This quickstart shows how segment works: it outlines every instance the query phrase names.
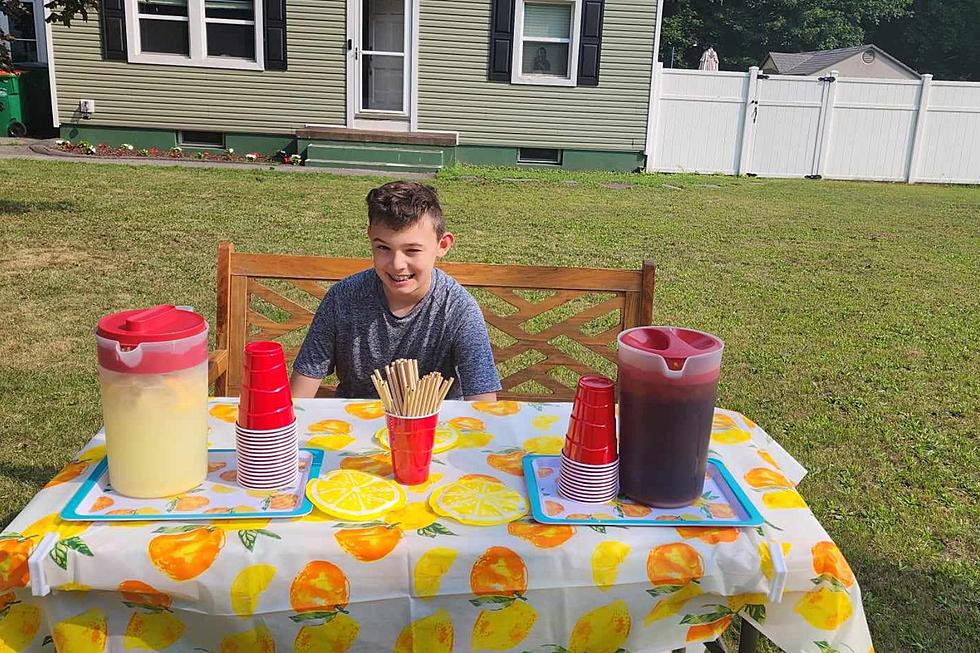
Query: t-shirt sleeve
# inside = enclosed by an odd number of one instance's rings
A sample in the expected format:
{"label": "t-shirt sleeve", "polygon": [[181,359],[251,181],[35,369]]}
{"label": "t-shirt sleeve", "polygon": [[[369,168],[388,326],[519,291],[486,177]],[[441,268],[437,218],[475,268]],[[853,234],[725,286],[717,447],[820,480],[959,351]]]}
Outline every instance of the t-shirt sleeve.
{"label": "t-shirt sleeve", "polygon": [[501,386],[498,372],[496,368],[485,322],[477,302],[466,291],[462,289],[461,305],[461,318],[458,328],[453,350],[454,362],[462,395],[468,396],[499,391]]}
{"label": "t-shirt sleeve", "polygon": [[315,314],[309,329],[294,363],[294,371],[308,377],[322,379],[333,372],[336,364],[336,354],[335,350],[337,330],[337,321],[335,293],[330,289],[321,302]]}

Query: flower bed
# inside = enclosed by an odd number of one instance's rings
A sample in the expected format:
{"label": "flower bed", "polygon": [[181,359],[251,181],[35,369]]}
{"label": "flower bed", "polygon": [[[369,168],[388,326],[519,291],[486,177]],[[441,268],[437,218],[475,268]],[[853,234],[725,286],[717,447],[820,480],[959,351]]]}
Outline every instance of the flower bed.
{"label": "flower bed", "polygon": [[142,158],[199,160],[244,163],[302,165],[302,157],[296,154],[291,155],[282,150],[271,156],[257,152],[239,154],[232,148],[222,150],[185,152],[181,147],[175,147],[165,150],[156,147],[146,148],[137,148],[129,144],[123,144],[117,147],[104,144],[92,144],[83,140],[75,142],[60,139],[55,142],[58,149],[62,151],[80,155],[116,158]]}

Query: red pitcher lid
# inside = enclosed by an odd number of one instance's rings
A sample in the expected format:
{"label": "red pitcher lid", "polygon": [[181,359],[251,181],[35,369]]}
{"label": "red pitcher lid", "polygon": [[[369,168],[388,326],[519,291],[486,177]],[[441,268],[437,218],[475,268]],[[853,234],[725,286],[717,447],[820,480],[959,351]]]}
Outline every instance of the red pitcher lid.
{"label": "red pitcher lid", "polygon": [[145,342],[162,342],[188,338],[206,331],[207,325],[203,316],[191,310],[170,305],[158,305],[152,307],[123,311],[104,316],[99,320],[96,332],[99,336],[117,341],[122,345],[134,347]]}
{"label": "red pitcher lid", "polygon": [[713,335],[695,330],[676,327],[655,327],[651,326],[632,329],[622,335],[621,342],[636,349],[661,356],[670,370],[682,370],[687,359],[717,352],[723,348],[723,342]]}

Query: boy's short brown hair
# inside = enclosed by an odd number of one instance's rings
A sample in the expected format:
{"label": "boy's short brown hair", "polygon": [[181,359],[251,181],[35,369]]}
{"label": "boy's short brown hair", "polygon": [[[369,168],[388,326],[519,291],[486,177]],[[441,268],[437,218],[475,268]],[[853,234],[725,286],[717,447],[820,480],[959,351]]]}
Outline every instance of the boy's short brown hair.
{"label": "boy's short brown hair", "polygon": [[370,191],[366,198],[370,225],[381,224],[397,231],[407,228],[427,215],[431,219],[438,239],[446,233],[446,224],[436,191],[433,187],[416,182],[396,181],[387,183]]}

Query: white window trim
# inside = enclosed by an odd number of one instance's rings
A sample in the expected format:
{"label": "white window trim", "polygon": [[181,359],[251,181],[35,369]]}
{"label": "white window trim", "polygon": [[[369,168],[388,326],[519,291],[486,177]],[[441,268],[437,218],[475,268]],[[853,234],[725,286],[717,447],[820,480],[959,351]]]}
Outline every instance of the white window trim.
{"label": "white window trim", "polygon": [[[47,32],[47,26],[44,18],[47,11],[44,6],[44,0],[21,0],[22,4],[32,4],[34,21],[36,50],[38,58],[36,63],[43,64],[48,63]],[[9,33],[10,29],[8,16],[4,13],[0,13],[0,29],[4,33]],[[6,42],[4,42],[4,47],[8,47]],[[33,62],[19,62],[22,63],[35,63]]]}
{"label": "white window trim", "polygon": [[[255,46],[256,60],[251,60],[228,57],[209,57],[206,53],[205,35],[206,23],[249,24],[253,21],[226,19],[206,19],[205,14],[204,0],[188,0],[189,56],[170,54],[141,52],[138,0],[125,0],[126,6],[128,63],[137,63],[247,70],[264,70],[263,11],[263,1],[253,0]],[[152,16],[154,20],[170,20],[183,21],[183,17]]]}
{"label": "white window trim", "polygon": [[[512,76],[511,83],[516,84],[574,87],[577,86],[578,56],[581,27],[581,0],[536,0],[531,4],[546,3],[572,5],[571,31],[569,45],[568,78],[559,77],[554,75],[531,75],[522,73],[522,62],[524,38],[524,12],[525,0],[517,0],[515,11],[514,40],[512,50]],[[543,42],[547,41],[564,42],[560,39],[536,38],[533,40]]]}

